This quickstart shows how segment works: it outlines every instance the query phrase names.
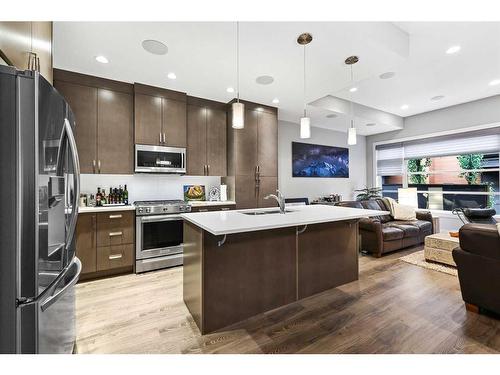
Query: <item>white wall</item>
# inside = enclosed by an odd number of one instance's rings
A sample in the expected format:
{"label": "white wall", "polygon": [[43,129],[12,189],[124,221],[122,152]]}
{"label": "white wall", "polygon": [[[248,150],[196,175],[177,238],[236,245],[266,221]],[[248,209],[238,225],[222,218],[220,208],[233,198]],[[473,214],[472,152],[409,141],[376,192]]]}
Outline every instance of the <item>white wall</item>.
{"label": "white wall", "polygon": [[[306,140],[299,139],[299,125],[291,122],[279,121],[278,150],[279,188],[286,197],[307,197],[311,200],[316,198],[334,193],[342,195],[344,200],[348,200],[354,198],[353,189],[364,188],[366,180],[366,148],[364,136],[358,136],[357,146],[347,146],[347,134],[343,132],[339,132],[315,127],[311,128],[311,138]],[[316,178],[292,177],[292,157],[291,150],[292,141],[342,147],[349,147],[349,178]]]}
{"label": "white wall", "polygon": [[129,192],[129,203],[139,200],[180,199],[183,200],[183,185],[196,184],[205,185],[207,196],[209,189],[213,186],[220,186],[220,177],[192,176],[176,176],[148,174],[120,175],[90,174],[83,174],[81,177],[81,192],[89,194],[97,192],[97,187],[105,188],[108,195],[109,188],[127,184],[127,188]]}
{"label": "white wall", "polygon": [[404,129],[375,135],[366,137],[367,175],[367,185],[373,185],[373,143],[376,142],[419,136],[446,131],[490,124],[500,123],[500,95],[494,96],[445,108],[408,117],[404,119]]}

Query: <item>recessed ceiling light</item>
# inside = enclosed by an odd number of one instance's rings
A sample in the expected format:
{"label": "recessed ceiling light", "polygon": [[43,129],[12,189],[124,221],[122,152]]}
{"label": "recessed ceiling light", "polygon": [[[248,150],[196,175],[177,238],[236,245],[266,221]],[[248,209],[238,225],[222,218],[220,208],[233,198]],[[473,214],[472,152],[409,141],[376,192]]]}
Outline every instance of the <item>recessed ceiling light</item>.
{"label": "recessed ceiling light", "polygon": [[376,126],[376,123],[367,123],[366,126],[369,127]]}
{"label": "recessed ceiling light", "polygon": [[109,62],[107,58],[104,56],[100,55],[95,57],[96,61],[101,62],[99,63],[107,64]]}
{"label": "recessed ceiling light", "polygon": [[402,110],[405,110],[409,108],[409,105],[405,104],[400,107]]}
{"label": "recessed ceiling light", "polygon": [[438,95],[433,97],[432,96],[431,101],[438,101],[444,98],[444,96],[442,95]]}
{"label": "recessed ceiling light", "polygon": [[446,50],[446,54],[453,54],[459,51],[460,51],[461,47],[458,45],[454,45],[456,46],[452,46]]}
{"label": "recessed ceiling light", "polygon": [[359,89],[357,87],[353,87],[348,90],[351,92],[355,92]]}
{"label": "recessed ceiling light", "polygon": [[328,118],[336,118],[337,116],[338,115],[331,113],[333,114],[329,114],[325,116]]}
{"label": "recessed ceiling light", "polygon": [[274,98],[272,101],[272,103],[277,104],[279,104],[279,99],[278,98]]}
{"label": "recessed ceiling light", "polygon": [[163,43],[157,40],[145,40],[143,41],[142,42],[142,47],[148,52],[152,54],[159,55],[165,55],[168,51],[168,47]]}
{"label": "recessed ceiling light", "polygon": [[256,82],[259,84],[266,85],[268,85],[274,82],[274,78],[271,76],[267,75],[263,75],[256,78]]}
{"label": "recessed ceiling light", "polygon": [[490,86],[495,86],[500,84],[500,79],[497,79],[493,80],[490,82],[489,83]]}
{"label": "recessed ceiling light", "polygon": [[229,93],[234,93],[234,91],[235,91],[233,87],[229,87],[225,90]]}
{"label": "recessed ceiling light", "polygon": [[395,72],[386,72],[380,75],[379,76],[380,79],[389,79],[395,76]]}
{"label": "recessed ceiling light", "polygon": [[171,72],[169,73],[168,73],[167,77],[170,79],[175,80],[177,78],[175,73]]}

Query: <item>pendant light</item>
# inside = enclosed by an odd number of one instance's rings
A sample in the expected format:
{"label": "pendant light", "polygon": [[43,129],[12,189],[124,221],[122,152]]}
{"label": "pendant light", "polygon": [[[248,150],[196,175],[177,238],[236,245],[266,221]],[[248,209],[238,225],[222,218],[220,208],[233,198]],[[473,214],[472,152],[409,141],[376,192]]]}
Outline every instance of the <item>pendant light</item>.
{"label": "pendant light", "polygon": [[[348,137],[347,141],[348,145],[357,145],[357,140],[356,129],[354,123],[353,103],[352,98],[352,94],[355,90],[349,90],[351,94],[350,97],[350,125],[348,131]],[[350,66],[350,73],[351,89],[353,88],[353,65],[359,61],[359,58],[356,56],[350,56],[345,60],[345,64]]]}
{"label": "pendant light", "polygon": [[239,88],[239,29],[239,21],[236,24],[236,37],[237,41],[236,45],[237,75],[237,101],[232,104],[232,128],[237,129],[244,129],[244,115],[245,113],[244,104],[240,103],[239,96],[240,91]]}
{"label": "pendant light", "polygon": [[297,44],[304,46],[303,53],[303,89],[304,101],[303,116],[300,120],[300,139],[306,139],[311,137],[311,130],[310,119],[307,115],[306,110],[306,45],[310,43],[313,39],[311,34],[307,33],[302,33],[297,39]]}

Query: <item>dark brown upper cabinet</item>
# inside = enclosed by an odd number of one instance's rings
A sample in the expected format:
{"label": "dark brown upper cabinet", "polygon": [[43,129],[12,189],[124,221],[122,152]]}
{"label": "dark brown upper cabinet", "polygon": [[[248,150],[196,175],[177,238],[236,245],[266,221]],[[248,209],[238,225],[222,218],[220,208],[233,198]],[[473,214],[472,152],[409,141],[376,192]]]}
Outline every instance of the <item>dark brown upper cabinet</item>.
{"label": "dark brown upper cabinet", "polygon": [[97,158],[97,95],[98,88],[60,81],[56,79],[54,83],[57,90],[63,95],[73,111],[76,121],[75,134],[79,156],[80,166],[81,173],[95,173]]}
{"label": "dark brown upper cabinet", "polygon": [[266,207],[275,205],[275,201],[264,200],[264,196],[276,191],[278,183],[278,132],[277,109],[275,108],[244,101],[245,107],[245,123],[243,129],[232,129],[231,124],[231,107],[228,105],[228,139],[227,150],[228,178],[224,179],[228,185],[230,198],[237,202],[237,208],[245,208]]}
{"label": "dark brown upper cabinet", "polygon": [[226,127],[227,121],[226,104],[193,97],[188,97],[187,124],[187,133],[188,137],[187,148],[187,173],[190,175],[201,175],[222,176],[226,176],[226,150],[227,138]]}
{"label": "dark brown upper cabinet", "polygon": [[134,97],[135,115],[134,119],[135,137],[135,143],[139,144],[156,145],[178,147],[186,147],[187,143],[187,129],[186,120],[187,116],[186,99],[186,94],[179,92],[141,84],[135,82],[134,87]]}
{"label": "dark brown upper cabinet", "polygon": [[65,98],[69,104],[75,116],[76,122],[76,138],[79,155],[81,173],[133,174],[133,86],[126,83],[55,69],[54,74],[54,86]]}
{"label": "dark brown upper cabinet", "polygon": [[100,173],[110,174],[133,173],[134,154],[133,153],[133,97],[129,94],[103,89],[98,89],[98,134],[97,138],[98,150],[98,165]]}

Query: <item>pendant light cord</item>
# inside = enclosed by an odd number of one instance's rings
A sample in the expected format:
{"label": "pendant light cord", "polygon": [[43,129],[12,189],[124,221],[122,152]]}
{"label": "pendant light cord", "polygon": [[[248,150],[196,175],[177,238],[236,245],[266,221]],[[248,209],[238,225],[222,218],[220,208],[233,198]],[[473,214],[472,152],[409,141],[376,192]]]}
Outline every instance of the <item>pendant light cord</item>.
{"label": "pendant light cord", "polygon": [[[351,121],[350,127],[352,128],[354,127],[354,123],[353,104],[352,93],[350,90],[350,103]],[[351,63],[350,68],[350,72],[351,88],[352,90],[353,78],[353,67]]]}
{"label": "pendant light cord", "polygon": [[303,114],[304,112],[304,117],[308,117],[306,115],[306,46],[304,43],[303,56],[303,95],[304,105]]}
{"label": "pendant light cord", "polygon": [[237,57],[236,55],[237,63],[237,101],[239,104],[239,97],[240,85],[239,78],[240,80],[239,73],[239,22],[236,23],[237,29],[237,41],[236,45]]}

